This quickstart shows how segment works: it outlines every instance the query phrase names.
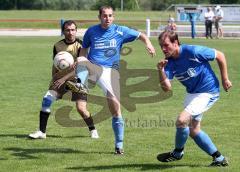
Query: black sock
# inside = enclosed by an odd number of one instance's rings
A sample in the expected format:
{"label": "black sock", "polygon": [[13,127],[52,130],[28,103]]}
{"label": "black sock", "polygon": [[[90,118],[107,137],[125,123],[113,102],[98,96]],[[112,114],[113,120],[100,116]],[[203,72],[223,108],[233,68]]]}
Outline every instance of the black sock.
{"label": "black sock", "polygon": [[40,124],[39,122],[39,128],[41,132],[46,133],[46,129],[47,123],[50,113],[48,112],[46,112],[40,111],[40,122],[39,120]]}
{"label": "black sock", "polygon": [[176,148],[175,147],[174,152],[178,152],[181,153],[184,149],[184,147],[180,149]]}
{"label": "black sock", "polygon": [[79,78],[77,78],[77,83],[81,83],[81,79]]}
{"label": "black sock", "polygon": [[95,128],[92,117],[91,116],[89,117],[84,119],[84,120],[87,125],[89,129],[89,131],[96,129]]}
{"label": "black sock", "polygon": [[211,155],[213,158],[217,158],[221,156],[221,153],[218,151],[217,151]]}

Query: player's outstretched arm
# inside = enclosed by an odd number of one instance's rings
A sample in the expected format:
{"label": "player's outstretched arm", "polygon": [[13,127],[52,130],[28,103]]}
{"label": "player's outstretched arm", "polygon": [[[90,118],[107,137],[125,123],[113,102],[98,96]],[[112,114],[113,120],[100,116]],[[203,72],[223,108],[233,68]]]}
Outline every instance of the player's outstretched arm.
{"label": "player's outstretched arm", "polygon": [[225,91],[228,91],[232,86],[232,84],[228,77],[227,64],[226,59],[223,53],[219,51],[216,50],[216,59],[218,63],[221,75],[222,84]]}
{"label": "player's outstretched arm", "polygon": [[157,65],[157,67],[159,74],[159,79],[161,86],[161,88],[164,90],[162,91],[168,92],[166,91],[171,91],[172,87],[171,89],[171,84],[165,73],[164,67],[165,67],[168,62],[168,60],[164,59],[165,60],[160,60]]}
{"label": "player's outstretched arm", "polygon": [[148,37],[143,33],[141,33],[139,37],[139,41],[140,39],[145,45],[148,52],[152,57],[156,55],[155,49],[152,44]]}

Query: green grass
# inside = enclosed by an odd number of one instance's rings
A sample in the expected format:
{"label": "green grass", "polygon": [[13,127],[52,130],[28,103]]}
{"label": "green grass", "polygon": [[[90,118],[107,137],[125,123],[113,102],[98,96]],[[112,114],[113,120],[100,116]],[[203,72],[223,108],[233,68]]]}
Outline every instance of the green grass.
{"label": "green grass", "polygon": [[[151,59],[147,54],[141,42],[137,41],[128,45],[134,50],[130,55],[121,58],[127,62],[127,71],[122,78],[137,73],[138,78],[127,79],[125,88],[121,90],[125,101],[122,108],[125,119],[127,119],[125,137],[125,156],[113,156],[114,142],[110,118],[96,125],[101,138],[97,140],[89,139],[87,128],[71,127],[63,127],[56,122],[54,114],[50,118],[48,124],[48,136],[46,140],[30,140],[26,138],[28,134],[38,128],[38,115],[42,97],[47,89],[50,78],[52,45],[61,38],[57,37],[0,37],[1,60],[0,77],[1,81],[0,90],[0,127],[0,171],[29,171],[49,171],[53,172],[68,171],[179,171],[208,171],[212,172],[223,171],[239,171],[240,166],[239,135],[239,91],[238,87],[240,79],[239,70],[239,40],[223,40],[183,39],[182,43],[188,43],[206,45],[216,48],[224,52],[228,61],[230,79],[233,83],[233,87],[230,92],[226,93],[222,91],[220,99],[203,117],[202,127],[211,137],[219,149],[230,160],[230,166],[226,168],[211,168],[205,167],[211,162],[211,158],[199,149],[190,138],[187,143],[184,157],[181,161],[166,164],[160,163],[156,160],[156,154],[173,149],[175,129],[173,125],[177,114],[182,110],[182,104],[184,96],[184,89],[178,82],[174,81],[173,96],[167,100],[161,101],[161,97],[155,99],[150,103],[146,103],[150,92],[131,92],[131,84],[139,84],[137,88],[145,91],[147,86],[141,83],[145,79],[140,76],[152,73],[154,81],[146,85],[152,88],[158,83],[154,70],[157,62],[162,56],[155,37],[153,42],[157,50],[157,57]],[[69,101],[60,101],[53,104],[52,115],[59,108],[65,105],[75,106]],[[91,103],[88,109],[94,113],[103,107]],[[75,110],[71,113],[71,118],[76,121],[81,119]],[[95,87],[91,92],[98,95],[103,100],[102,92]],[[219,75],[219,71],[216,62],[212,62],[212,66]],[[126,93],[132,94],[136,99],[128,99]],[[158,121],[157,125],[149,122]],[[144,98],[136,98],[140,96],[147,96]],[[133,109],[136,104],[136,110]]]}
{"label": "green grass", "polygon": [[[79,22],[80,27],[86,28],[94,23],[98,23],[98,11],[49,11],[27,10],[11,10],[9,11],[0,11],[0,19],[31,19],[42,20],[46,19],[51,20],[55,20],[57,21],[47,22],[0,22],[0,28],[58,28],[59,26],[60,18],[65,20],[69,19],[76,20],[86,20],[83,22]],[[122,12],[117,10],[115,13],[115,19],[117,23],[125,25],[142,29],[146,28],[145,20],[148,18],[155,22],[152,23],[153,28],[157,28],[161,22],[159,21],[167,21],[169,14],[175,15],[171,12],[148,11],[142,12],[130,12],[126,11]],[[120,21],[121,20],[130,20],[128,21]],[[94,20],[90,23],[89,20]]]}

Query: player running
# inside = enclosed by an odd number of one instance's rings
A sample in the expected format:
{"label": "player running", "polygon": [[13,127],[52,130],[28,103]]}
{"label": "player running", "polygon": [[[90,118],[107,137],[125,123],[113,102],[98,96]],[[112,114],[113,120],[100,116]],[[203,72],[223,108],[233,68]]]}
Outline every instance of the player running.
{"label": "player running", "polygon": [[210,166],[227,166],[228,164],[226,159],[218,150],[210,138],[200,127],[202,117],[204,112],[208,110],[219,98],[219,82],[210,65],[209,61],[217,60],[221,74],[222,84],[225,91],[227,91],[231,88],[232,84],[228,77],[227,66],[225,57],[223,53],[217,50],[202,46],[194,45],[181,45],[178,39],[178,35],[171,31],[163,31],[158,38],[159,44],[165,56],[165,58],[158,63],[157,67],[159,71],[160,83],[163,90],[167,91],[171,90],[171,84],[170,82],[174,77],[182,83],[186,88],[187,94],[184,103],[184,109],[177,118],[176,127],[175,148],[173,151],[157,155],[157,159],[162,162],[167,162],[179,160],[184,156],[184,147],[189,135],[201,149],[214,158]]}

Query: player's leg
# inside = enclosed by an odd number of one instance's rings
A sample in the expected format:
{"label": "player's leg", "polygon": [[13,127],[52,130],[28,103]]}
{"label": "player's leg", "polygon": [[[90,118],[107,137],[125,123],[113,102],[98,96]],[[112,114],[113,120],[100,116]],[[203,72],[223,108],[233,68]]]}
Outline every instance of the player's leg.
{"label": "player's leg", "polygon": [[[226,160],[222,154],[218,151],[215,145],[212,141],[208,134],[201,130],[201,125],[202,113],[206,111],[213,106],[213,105],[219,98],[219,94],[212,94],[202,93],[204,94],[199,94],[192,103],[192,105],[189,105],[189,109],[193,108],[196,110],[191,110],[193,115],[192,114],[192,119],[190,125],[190,135],[191,137],[199,147],[209,155],[213,157],[213,161],[211,165],[212,166],[227,166],[228,164]],[[197,115],[195,114],[200,113]]]}
{"label": "player's leg", "polygon": [[97,139],[98,137],[99,139],[99,136],[94,124],[93,120],[90,113],[87,109],[87,100],[82,98],[76,101],[76,106],[77,110],[82,117],[89,129],[91,138]]}
{"label": "player's leg", "polygon": [[200,126],[202,115],[197,115],[192,118],[192,121],[190,127],[190,135],[191,137],[200,148],[213,158],[213,162],[209,165],[212,166],[227,166],[228,164],[227,160],[224,157],[217,149],[215,145],[212,141],[208,134],[203,131]]}
{"label": "player's leg", "polygon": [[123,154],[123,149],[124,131],[124,121],[121,112],[120,107],[120,103],[116,97],[111,95],[112,94],[108,93],[107,98],[108,106],[110,111],[112,115],[112,127],[114,132],[115,138],[115,153],[118,154]]}
{"label": "player's leg", "polygon": [[124,130],[124,121],[121,113],[120,104],[120,85],[119,80],[120,78],[119,73],[117,70],[109,68],[105,68],[103,67],[101,71],[101,75],[98,80],[98,84],[102,89],[107,99],[109,109],[112,115],[112,127],[114,132],[115,140],[115,153],[120,155],[123,154],[123,150]]}
{"label": "player's leg", "polygon": [[176,121],[176,127],[175,144],[175,148],[173,151],[165,153],[159,154],[157,157],[158,160],[162,162],[167,162],[179,160],[183,157],[184,151],[183,153],[184,147],[184,146],[188,138],[190,132],[188,124],[189,124],[191,118],[191,114],[188,112],[184,110],[185,111],[181,112]]}
{"label": "player's leg", "polygon": [[77,67],[76,69],[77,83],[74,83],[70,81],[67,81],[67,85],[72,91],[81,93],[88,94],[89,91],[88,90],[87,83],[89,75],[89,74],[91,75],[95,73],[99,73],[99,69],[100,70],[102,69],[98,66],[93,64],[86,58],[82,56],[77,59],[78,61]]}
{"label": "player's leg", "polygon": [[57,92],[53,90],[48,90],[44,97],[43,98],[42,103],[42,107],[39,116],[39,130],[33,133],[29,134],[29,137],[35,139],[42,139],[46,138],[46,129],[49,116],[51,112],[51,106],[56,99],[57,101]]}

